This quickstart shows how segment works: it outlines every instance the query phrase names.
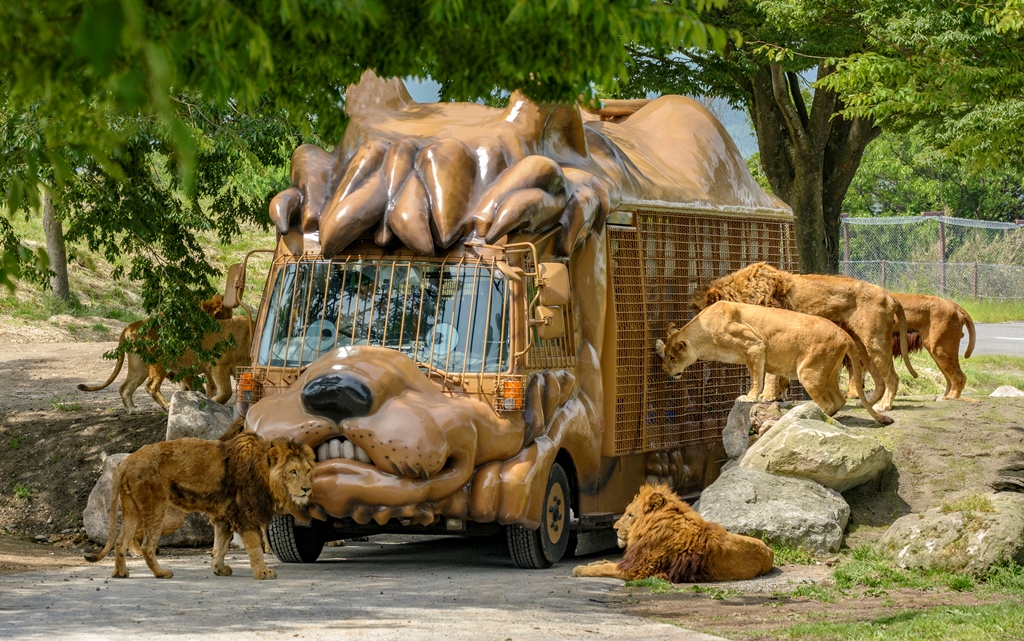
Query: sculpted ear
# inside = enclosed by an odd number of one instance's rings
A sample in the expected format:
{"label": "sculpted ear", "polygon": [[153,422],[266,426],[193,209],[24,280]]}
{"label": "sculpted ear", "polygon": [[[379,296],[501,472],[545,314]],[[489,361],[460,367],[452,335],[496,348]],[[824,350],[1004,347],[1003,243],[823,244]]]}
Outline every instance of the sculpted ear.
{"label": "sculpted ear", "polygon": [[648,497],[645,506],[645,512],[649,513],[662,507],[667,502],[663,494],[655,492]]}
{"label": "sculpted ear", "polygon": [[665,343],[660,339],[655,342],[655,353],[664,360],[665,357]]}

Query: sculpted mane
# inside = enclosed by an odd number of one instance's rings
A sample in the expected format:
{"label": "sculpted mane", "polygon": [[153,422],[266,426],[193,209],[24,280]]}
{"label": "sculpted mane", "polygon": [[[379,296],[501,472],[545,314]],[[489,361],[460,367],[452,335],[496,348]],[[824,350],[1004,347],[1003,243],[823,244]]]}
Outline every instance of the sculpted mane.
{"label": "sculpted mane", "polygon": [[670,95],[651,101],[637,101],[633,107],[589,113],[569,104],[537,105],[515,92],[504,110],[471,103],[415,103],[399,79],[384,80],[367,70],[358,84],[347,87],[346,108],[351,118],[343,141],[331,154],[313,145],[301,145],[292,155],[291,186],[273,199],[269,211],[288,250],[301,254],[304,234],[318,234],[323,256],[332,257],[358,238],[371,239],[380,247],[400,243],[424,255],[431,255],[460,241],[477,239],[493,244],[509,233],[540,233],[560,226],[558,247],[568,255],[623,201],[663,202],[748,211],[789,212],[784,203],[764,192],[750,176],[735,145],[720,123],[694,100]]}

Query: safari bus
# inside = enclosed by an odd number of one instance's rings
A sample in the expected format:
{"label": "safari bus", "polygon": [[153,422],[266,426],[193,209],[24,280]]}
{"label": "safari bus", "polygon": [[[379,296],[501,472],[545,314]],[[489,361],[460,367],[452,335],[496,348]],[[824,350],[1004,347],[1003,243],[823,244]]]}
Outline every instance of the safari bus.
{"label": "safari bus", "polygon": [[[512,559],[521,568],[546,568],[570,552],[584,554],[615,546],[612,524],[645,481],[666,482],[683,496],[693,496],[717,478],[724,455],[720,432],[735,399],[750,385],[744,367],[700,362],[678,380],[667,379],[652,346],[670,323],[682,324],[695,313],[688,302],[699,285],[755,261],[796,268],[791,210],[757,185],[724,127],[697,102],[677,95],[642,101],[607,101],[597,106],[539,105],[514,92],[506,109],[463,103],[416,104],[399,79],[382,79],[367,71],[345,96],[350,125],[333,153],[305,144],[292,155],[291,185],[270,203],[278,241],[254,321],[252,365],[237,376],[237,407],[249,428],[269,438],[285,436],[310,445],[318,456],[313,494],[315,520],[302,525],[289,516],[276,517],[268,532],[275,554],[285,562],[314,562],[329,541],[383,533],[482,535],[505,533]],[[226,305],[241,305],[248,258],[229,270]]]}

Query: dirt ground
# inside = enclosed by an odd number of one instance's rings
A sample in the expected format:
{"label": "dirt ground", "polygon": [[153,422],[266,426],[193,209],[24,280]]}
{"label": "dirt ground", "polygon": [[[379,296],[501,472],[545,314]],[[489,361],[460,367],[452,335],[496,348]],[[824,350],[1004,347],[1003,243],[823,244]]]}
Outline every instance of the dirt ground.
{"label": "dirt ground", "polygon": [[[121,325],[104,319],[58,319],[40,327],[0,317],[0,574],[78,564],[86,542],[80,516],[106,455],[129,451],[164,438],[166,415],[141,388],[134,398],[142,413],[127,416],[117,392],[124,373],[108,389],[93,393],[77,391],[77,384],[103,382],[114,366],[101,355],[114,347]],[[897,517],[986,491],[1001,469],[1024,458],[1024,399],[979,399],[975,402],[936,403],[932,400],[899,398],[892,414],[897,422],[885,428],[875,427],[863,410],[850,405],[835,418],[846,425],[879,438],[894,455],[895,469],[878,482],[846,493],[852,512],[847,542],[850,547],[876,540]],[[685,585],[680,592],[658,595],[644,588],[622,588],[608,605],[712,633],[749,637],[796,622],[818,619],[866,620],[901,610],[948,604],[968,605],[983,602],[976,594],[952,592],[891,591],[881,596],[867,594],[833,603],[778,595],[800,585],[825,581],[831,570],[825,566],[786,566],[757,581],[715,585],[724,592],[695,592]],[[174,385],[165,382],[164,394],[170,396]]]}

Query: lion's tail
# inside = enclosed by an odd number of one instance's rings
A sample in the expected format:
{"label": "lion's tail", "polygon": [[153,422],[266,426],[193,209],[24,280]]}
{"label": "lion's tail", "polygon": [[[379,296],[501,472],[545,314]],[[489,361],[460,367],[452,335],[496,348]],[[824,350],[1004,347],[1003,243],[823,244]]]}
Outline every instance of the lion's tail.
{"label": "lion's tail", "polygon": [[858,348],[855,342],[851,338],[850,345],[844,358],[844,364],[847,368],[850,374],[850,379],[854,385],[856,391],[862,405],[876,422],[883,425],[893,424],[894,420],[890,417],[879,413],[874,409],[873,404],[866,396],[863,383],[864,375],[863,366],[860,359],[857,355]]}
{"label": "lion's tail", "polygon": [[109,522],[108,539],[103,549],[95,553],[85,555],[85,560],[89,562],[98,562],[107,556],[113,547],[115,543],[117,533],[118,517],[118,507],[123,466],[119,464],[112,474],[110,486],[110,501]]}
{"label": "lion's tail", "polygon": [[900,346],[901,356],[908,370],[912,377],[917,378],[918,376],[909,358],[909,353],[907,337],[907,325],[905,313],[903,306],[895,298],[891,298],[895,304],[895,312],[899,327]]}
{"label": "lion's tail", "polygon": [[[124,354],[123,351],[118,354],[117,362],[113,371],[105,382],[97,386],[91,386],[83,383],[78,385],[77,389],[81,391],[99,391],[109,386],[118,376],[122,368],[124,360]],[[128,331],[128,325],[122,331],[119,338],[118,346],[123,345]]]}
{"label": "lion's tail", "polygon": [[964,354],[964,358],[969,358],[971,355],[975,346],[975,340],[976,338],[973,320],[966,310],[965,310],[957,304],[956,309],[958,318],[962,326],[966,326],[968,331],[969,341],[967,348]]}

